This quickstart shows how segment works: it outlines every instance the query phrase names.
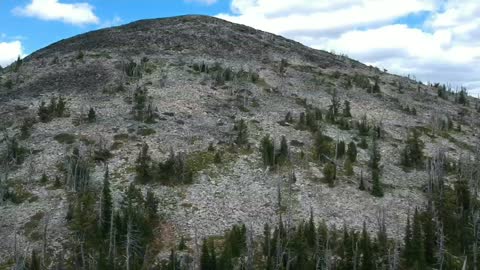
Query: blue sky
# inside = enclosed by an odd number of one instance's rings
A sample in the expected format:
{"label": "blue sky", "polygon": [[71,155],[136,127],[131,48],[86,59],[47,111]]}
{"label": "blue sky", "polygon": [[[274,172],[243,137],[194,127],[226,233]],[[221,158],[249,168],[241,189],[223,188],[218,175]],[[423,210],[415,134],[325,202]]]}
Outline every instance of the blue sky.
{"label": "blue sky", "polygon": [[105,27],[123,24],[141,19],[165,17],[188,14],[201,14],[215,16],[234,22],[240,23],[288,37],[315,48],[345,54],[360,61],[380,67],[401,75],[411,75],[423,81],[449,83],[455,87],[465,85],[473,94],[480,93],[480,79],[476,77],[480,72],[480,1],[476,0],[324,0],[110,0],[0,0],[0,65],[5,66],[11,62],[20,54],[24,56],[53,42],[85,32]]}

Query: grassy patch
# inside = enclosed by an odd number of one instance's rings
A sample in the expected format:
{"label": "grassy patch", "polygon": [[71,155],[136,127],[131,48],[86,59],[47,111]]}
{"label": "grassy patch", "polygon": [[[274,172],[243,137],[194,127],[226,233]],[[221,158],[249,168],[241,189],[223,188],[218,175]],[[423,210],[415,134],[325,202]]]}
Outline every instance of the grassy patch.
{"label": "grassy patch", "polygon": [[141,136],[149,136],[154,134],[157,132],[154,129],[150,128],[142,128],[138,130],[137,129],[137,134]]}
{"label": "grassy patch", "polygon": [[30,239],[34,241],[37,241],[41,239],[41,233],[37,230],[39,225],[45,214],[42,212],[38,212],[30,218],[30,220],[25,224],[23,228],[26,236]]}
{"label": "grassy patch", "polygon": [[127,141],[129,138],[129,134],[121,133],[123,134],[117,134],[113,136],[115,137],[113,137],[115,141]]}
{"label": "grassy patch", "polygon": [[264,78],[258,78],[260,79],[256,80],[255,84],[259,87],[265,89],[269,89],[273,87],[267,83]]}
{"label": "grassy patch", "polygon": [[9,200],[13,203],[16,204],[20,204],[26,201],[31,202],[37,201],[38,197],[34,195],[25,188],[23,184],[16,182],[14,183],[10,183],[6,193],[4,196],[4,200]]}
{"label": "grassy patch", "polygon": [[188,155],[187,162],[188,167],[195,173],[196,172],[203,170],[207,168],[211,165],[215,163],[214,162],[215,153],[210,151],[202,151],[198,152],[194,152]]}
{"label": "grassy patch", "polygon": [[62,144],[72,144],[76,142],[76,136],[72,134],[66,133],[61,133],[57,135],[54,138],[56,141]]}

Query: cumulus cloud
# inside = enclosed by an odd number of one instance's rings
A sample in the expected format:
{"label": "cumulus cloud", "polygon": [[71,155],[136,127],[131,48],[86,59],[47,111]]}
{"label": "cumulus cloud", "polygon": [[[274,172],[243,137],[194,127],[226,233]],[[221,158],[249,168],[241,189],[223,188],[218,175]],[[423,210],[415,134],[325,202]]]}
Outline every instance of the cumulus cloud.
{"label": "cumulus cloud", "polygon": [[[419,79],[425,81],[448,83],[467,86],[474,92],[480,92],[480,83],[474,74],[480,74],[480,2],[476,0],[457,1],[453,0],[406,0],[402,1],[392,0],[340,0],[336,1],[282,0],[232,0],[231,12],[217,15],[221,18],[289,37],[314,48],[334,51],[346,54],[351,57],[402,75],[414,75]],[[420,13],[426,14],[426,19],[416,27],[405,23],[396,23],[400,19]]]}
{"label": "cumulus cloud", "polygon": [[0,64],[3,68],[7,66],[16,60],[19,56],[23,57],[24,55],[21,42],[19,41],[14,41],[10,42],[0,42]]}
{"label": "cumulus cloud", "polygon": [[99,18],[94,13],[94,7],[87,3],[62,3],[57,0],[32,0],[29,4],[23,7],[18,7],[13,10],[13,13],[17,15],[37,18],[42,20],[53,21],[61,21],[65,23],[76,25],[95,24],[99,24]]}

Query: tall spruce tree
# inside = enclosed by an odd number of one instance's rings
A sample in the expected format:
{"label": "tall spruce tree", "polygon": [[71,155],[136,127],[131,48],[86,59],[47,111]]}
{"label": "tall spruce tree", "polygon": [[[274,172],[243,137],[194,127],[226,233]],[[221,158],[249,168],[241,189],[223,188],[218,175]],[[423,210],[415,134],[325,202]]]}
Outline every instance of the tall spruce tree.
{"label": "tall spruce tree", "polygon": [[113,204],[112,202],[112,198],[110,186],[108,165],[106,165],[105,170],[102,190],[101,205],[101,221],[100,219],[101,225],[101,229],[102,233],[104,236],[108,235],[111,226],[110,221],[111,223],[112,208]]}
{"label": "tall spruce tree", "polygon": [[375,136],[372,136],[372,145],[371,149],[369,166],[370,166],[372,181],[372,188],[371,192],[373,196],[379,197],[383,197],[383,190],[382,185],[380,179],[380,163],[381,156],[379,151],[378,146],[377,140]]}

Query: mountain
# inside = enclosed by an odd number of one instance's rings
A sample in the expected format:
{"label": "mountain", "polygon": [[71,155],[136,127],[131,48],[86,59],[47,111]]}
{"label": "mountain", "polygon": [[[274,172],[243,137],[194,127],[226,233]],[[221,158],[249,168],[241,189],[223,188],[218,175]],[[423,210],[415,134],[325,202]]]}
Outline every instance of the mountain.
{"label": "mountain", "polygon": [[[365,221],[368,232],[375,233],[382,219],[390,239],[403,239],[408,215],[430,204],[434,186],[440,182],[450,188],[466,177],[471,187],[476,189],[476,176],[467,177],[464,168],[477,162],[477,131],[480,121],[477,100],[467,96],[464,90],[455,92],[442,85],[423,83],[363,64],[347,57],[313,49],[286,38],[207,16],[183,16],[140,21],[121,26],[91,32],[60,41],[38,51],[0,71],[0,155],[2,162],[0,193],[0,261],[9,266],[15,253],[42,251],[45,244],[49,260],[45,264],[53,265],[56,258],[75,258],[75,248],[83,239],[91,237],[92,227],[111,222],[102,217],[104,175],[107,167],[114,211],[120,215],[132,207],[148,211],[136,204],[139,195],[130,186],[131,182],[145,197],[148,190],[159,203],[151,249],[164,259],[180,238],[184,239],[192,254],[199,254],[195,244],[206,237],[222,235],[235,224],[244,224],[256,235],[261,235],[265,223],[277,224],[280,216],[287,222],[307,221],[311,214],[316,222],[324,221],[338,229],[345,225],[360,232]],[[351,144],[357,147],[355,158],[349,158]],[[374,144],[380,161],[372,162]]]}

